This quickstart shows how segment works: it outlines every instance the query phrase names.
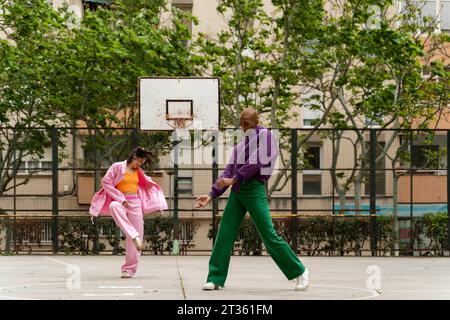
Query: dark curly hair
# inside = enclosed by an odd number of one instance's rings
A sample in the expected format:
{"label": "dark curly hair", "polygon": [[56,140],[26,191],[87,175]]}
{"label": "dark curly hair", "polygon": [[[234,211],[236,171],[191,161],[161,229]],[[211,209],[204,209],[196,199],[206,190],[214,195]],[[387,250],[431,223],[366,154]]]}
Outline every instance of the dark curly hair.
{"label": "dark curly hair", "polygon": [[145,163],[149,160],[148,157],[150,153],[147,151],[142,147],[138,146],[131,151],[127,159],[127,163],[131,163],[134,157],[135,158],[144,158],[145,160],[144,164]]}

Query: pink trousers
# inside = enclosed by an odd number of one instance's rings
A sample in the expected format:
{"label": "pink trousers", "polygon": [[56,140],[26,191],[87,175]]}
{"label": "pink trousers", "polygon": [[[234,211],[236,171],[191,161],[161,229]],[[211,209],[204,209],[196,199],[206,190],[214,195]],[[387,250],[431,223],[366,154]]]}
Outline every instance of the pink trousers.
{"label": "pink trousers", "polygon": [[126,236],[126,254],[125,261],[120,270],[127,273],[132,277],[136,272],[140,256],[140,253],[137,249],[133,241],[133,239],[139,236],[143,243],[144,222],[142,209],[140,200],[138,196],[125,196],[130,207],[125,208],[122,204],[116,201],[111,202],[110,209],[111,214],[115,222]]}

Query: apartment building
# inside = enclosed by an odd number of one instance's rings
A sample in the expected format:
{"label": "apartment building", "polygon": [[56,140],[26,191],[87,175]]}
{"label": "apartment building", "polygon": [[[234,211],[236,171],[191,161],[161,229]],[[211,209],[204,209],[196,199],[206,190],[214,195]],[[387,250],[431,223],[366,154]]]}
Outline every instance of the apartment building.
{"label": "apartment building", "polygon": [[[334,208],[338,213],[342,202],[334,189],[332,180],[333,148],[332,139],[315,134],[308,141],[302,152],[308,160],[308,168],[299,170],[297,184],[297,212],[305,215],[330,214]],[[181,224],[181,238],[183,239],[193,225],[186,222],[193,221],[196,232],[191,245],[194,250],[210,250],[212,243],[208,237],[212,219],[211,210],[194,210],[195,196],[208,193],[212,183],[212,164],[207,161],[203,164],[180,164],[178,176],[179,217]],[[21,173],[25,174],[32,170],[40,170],[28,183],[7,192],[0,200],[0,208],[9,213],[51,216],[52,210],[52,201],[51,148],[48,147],[42,160],[25,159]],[[413,176],[405,174],[398,178],[398,197],[402,212],[406,215],[410,214],[406,205],[412,200],[416,213],[441,210],[446,202],[446,170],[422,170],[422,172],[415,171]],[[66,195],[59,199],[60,215],[86,215],[92,195],[95,189],[93,173],[80,170],[63,170],[59,172],[58,187],[59,193]],[[200,23],[197,26],[186,20],[189,29],[194,36],[201,32],[213,37],[227,25],[216,11],[218,0],[172,0],[171,4],[198,17]],[[384,169],[392,166],[386,159],[377,164],[377,204],[380,214],[392,214],[393,202],[395,171]],[[168,198],[169,206],[173,208],[174,189],[173,172],[173,165],[170,154],[160,158],[155,179],[163,188]],[[291,182],[277,184],[279,190],[272,192],[271,203],[274,217],[280,217],[291,213]],[[439,32],[450,32],[450,0],[427,1],[422,10],[424,14],[440,17]],[[350,172],[354,163],[352,139],[355,140],[354,133],[348,132],[340,145],[341,151],[336,163],[336,171]],[[424,146],[423,139],[414,143],[412,165],[420,168],[423,163],[424,155],[429,149],[435,151],[446,147],[446,136],[436,135],[431,146]],[[94,10],[99,6],[107,6],[112,2],[107,0],[84,1],[80,0],[55,0],[51,2],[55,8],[66,2],[76,15],[82,19],[85,10]],[[361,195],[361,209],[367,212],[370,187],[366,179],[362,181],[361,190],[355,191],[355,185],[351,183],[345,195],[346,209],[343,214],[355,214],[351,209],[356,192]],[[69,168],[83,156],[80,137],[68,136],[65,140],[67,155],[60,164],[60,168]],[[292,121],[290,128],[312,129],[322,112],[308,109],[307,105],[298,110],[300,118]],[[401,142],[400,135],[387,152],[393,157]],[[181,151],[193,159],[195,151],[192,146],[184,146]],[[219,214],[224,209],[229,190],[219,199]],[[379,142],[388,141],[394,132],[385,131],[379,137]],[[450,129],[449,122],[444,118],[437,124],[438,128]],[[227,158],[223,153],[219,165],[219,175],[225,166]],[[265,0],[265,10],[270,13],[274,10],[270,0]],[[269,183],[270,189],[276,181],[276,177],[282,170],[275,172]],[[398,164],[397,170],[408,172],[407,164]],[[213,153],[211,147],[207,147],[202,151],[206,155]],[[46,232],[46,241],[50,244],[49,231],[50,223]],[[402,10],[401,0],[393,10]],[[23,175],[19,175],[15,181],[19,184],[23,179]],[[289,160],[290,154],[286,151],[282,156]],[[411,177],[413,181],[413,198],[411,199]],[[23,196],[22,200],[17,201],[17,195]],[[305,99],[312,93],[303,94]],[[367,133],[366,140],[370,141]]]}

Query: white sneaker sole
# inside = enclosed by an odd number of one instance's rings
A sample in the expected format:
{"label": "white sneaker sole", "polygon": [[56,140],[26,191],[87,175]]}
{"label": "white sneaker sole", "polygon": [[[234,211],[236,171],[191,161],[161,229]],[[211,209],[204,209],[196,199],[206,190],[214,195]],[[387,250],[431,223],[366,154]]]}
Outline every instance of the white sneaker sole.
{"label": "white sneaker sole", "polygon": [[214,287],[210,286],[205,286],[202,288],[205,292],[206,291],[221,290],[222,288],[221,286],[215,285]]}
{"label": "white sneaker sole", "polygon": [[295,291],[306,291],[308,289],[309,285],[310,284],[306,285],[305,287],[295,287]]}

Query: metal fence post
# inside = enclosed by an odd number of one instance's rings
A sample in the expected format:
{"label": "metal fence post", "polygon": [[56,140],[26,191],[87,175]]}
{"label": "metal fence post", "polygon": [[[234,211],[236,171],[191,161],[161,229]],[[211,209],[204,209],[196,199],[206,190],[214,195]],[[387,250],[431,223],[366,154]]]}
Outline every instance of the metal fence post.
{"label": "metal fence post", "polygon": [[[333,178],[336,174],[335,165],[332,165],[331,175],[333,176],[331,180],[332,180],[332,238],[333,236],[332,244],[332,248],[331,248],[333,257],[335,255],[336,241],[336,216],[335,195],[335,191],[336,187],[335,183],[335,179]],[[335,147],[335,132],[333,129],[332,134],[332,150],[331,154],[333,160],[334,159]]]}
{"label": "metal fence post", "polygon": [[297,253],[297,246],[298,238],[297,233],[298,227],[297,215],[298,207],[297,200],[298,196],[297,187],[297,158],[298,154],[297,152],[298,144],[297,129],[291,129],[291,214],[293,215],[291,221],[291,246],[293,251]]}
{"label": "metal fence post", "polygon": [[[214,132],[214,137],[212,155],[212,183],[214,184],[218,177],[218,142],[219,132],[217,131],[218,132]],[[212,236],[213,246],[215,241],[217,232],[217,228],[216,224],[217,222],[216,218],[218,214],[218,199],[216,198],[217,199],[213,199],[212,208]]]}
{"label": "metal fence post", "polygon": [[53,254],[58,254],[58,223],[59,225],[58,216],[59,212],[58,201],[58,133],[56,128],[52,126],[51,131],[52,158],[52,248]]}
{"label": "metal fence post", "polygon": [[137,146],[138,148],[138,130],[137,128],[133,128],[132,133],[132,149],[136,148]]}
{"label": "metal fence post", "polygon": [[179,254],[179,219],[178,215],[179,207],[179,195],[178,174],[179,170],[178,168],[179,154],[178,156],[179,149],[179,145],[177,136],[177,132],[175,129],[173,132],[173,143],[172,143],[174,155],[174,165],[173,163],[174,169],[174,204],[173,208],[174,212],[173,211],[174,223],[174,237],[173,241],[172,254],[177,255]]}
{"label": "metal fence post", "polygon": [[409,135],[410,141],[409,140],[410,146],[410,153],[411,159],[410,164],[410,168],[409,172],[410,178],[409,183],[410,181],[410,222],[409,226],[410,232],[409,230],[410,248],[410,255],[414,255],[414,248],[413,227],[413,197],[414,199],[413,190],[413,177],[414,179],[413,170],[412,156],[413,136],[413,131],[411,130]]}
{"label": "metal fence post", "polygon": [[376,130],[372,129],[370,131],[370,239],[371,237],[370,246],[372,256],[376,256],[377,244],[377,235],[376,198],[376,149],[377,143]]}
{"label": "metal fence post", "polygon": [[450,130],[447,130],[447,216],[448,214],[447,223],[447,228],[448,226],[447,235],[447,246],[448,254],[450,255],[450,205],[450,177],[448,167],[449,169],[450,161],[450,150],[448,150],[449,146],[450,138]]}
{"label": "metal fence post", "polygon": [[[94,192],[97,192],[99,188],[100,182],[100,180],[98,168],[100,167],[98,164],[98,158],[97,137],[97,131],[98,130],[94,129],[94,138],[93,136],[94,144]],[[94,220],[94,227],[93,248],[93,252],[94,254],[98,254],[100,252],[99,239],[98,218]]]}

